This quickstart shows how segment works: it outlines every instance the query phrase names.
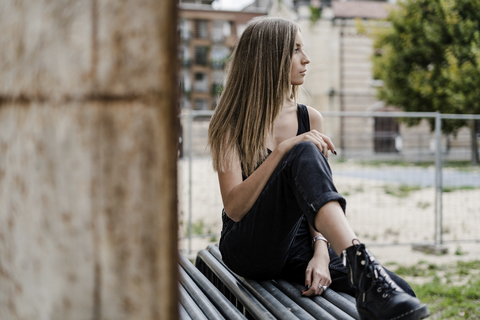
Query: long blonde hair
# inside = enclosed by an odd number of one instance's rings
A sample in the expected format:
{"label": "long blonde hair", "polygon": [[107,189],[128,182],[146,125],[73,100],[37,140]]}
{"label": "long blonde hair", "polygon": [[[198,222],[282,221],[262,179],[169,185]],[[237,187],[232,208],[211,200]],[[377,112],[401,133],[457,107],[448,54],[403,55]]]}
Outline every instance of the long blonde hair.
{"label": "long blonde hair", "polygon": [[266,138],[273,130],[274,121],[280,112],[285,96],[295,99],[297,90],[297,86],[292,86],[290,77],[292,58],[295,46],[295,40],[299,27],[291,21],[280,18],[265,17],[256,19],[249,23],[239,40],[227,66],[227,79],[225,87],[210,123],[208,133],[208,141],[213,161],[213,166],[216,171],[224,171],[228,169],[236,156],[240,158],[243,175],[248,177],[267,156]]}

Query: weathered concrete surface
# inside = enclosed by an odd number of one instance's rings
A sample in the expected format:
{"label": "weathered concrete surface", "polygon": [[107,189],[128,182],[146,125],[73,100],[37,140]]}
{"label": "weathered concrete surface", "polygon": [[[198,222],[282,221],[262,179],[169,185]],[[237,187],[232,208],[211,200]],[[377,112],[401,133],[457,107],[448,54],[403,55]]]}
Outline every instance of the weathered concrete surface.
{"label": "weathered concrete surface", "polygon": [[0,28],[2,35],[0,39],[0,70],[2,78],[0,85],[0,95],[14,97],[22,95],[31,98],[50,98],[68,95],[82,96],[88,94],[93,86],[92,67],[92,18],[91,1],[37,1],[17,0],[15,1],[0,1]]}
{"label": "weathered concrete surface", "polygon": [[172,0],[114,1],[110,0],[72,1],[0,1],[0,155],[0,319],[113,319],[177,319],[176,122],[176,31],[176,3]]}
{"label": "weathered concrete surface", "polygon": [[[0,1],[0,29],[2,33],[0,40],[0,68],[3,79],[0,86],[0,95],[58,98],[66,96],[72,98],[86,97],[93,94],[102,95],[138,96],[146,93],[157,92],[165,85],[158,74],[165,71],[161,56],[169,51],[176,52],[176,47],[163,47],[161,38],[176,36],[176,25],[161,31],[161,26],[174,20],[175,16],[166,17],[172,10],[168,9],[169,1],[139,0],[100,0],[78,1],[69,0],[41,1],[15,0],[17,1]],[[177,75],[170,73],[171,79]]]}

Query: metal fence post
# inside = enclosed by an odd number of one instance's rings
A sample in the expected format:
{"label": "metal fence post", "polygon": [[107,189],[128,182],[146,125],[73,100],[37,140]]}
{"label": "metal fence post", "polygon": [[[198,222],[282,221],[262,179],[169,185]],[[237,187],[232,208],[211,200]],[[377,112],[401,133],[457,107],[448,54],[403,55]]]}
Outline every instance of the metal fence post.
{"label": "metal fence post", "polygon": [[442,121],[441,114],[437,111],[435,119],[436,146],[435,163],[435,245],[438,246],[443,244],[443,230],[442,223],[443,225],[442,200],[442,194],[443,190],[442,183],[442,145],[441,141],[442,137],[442,127],[441,129]]}
{"label": "metal fence post", "polygon": [[193,135],[193,115],[191,110],[188,115],[188,140],[189,138],[188,146],[189,150],[188,154],[189,160],[188,164],[189,170],[189,177],[188,175],[189,184],[188,209],[188,253],[191,254],[192,252],[192,231],[193,233],[192,226],[192,179],[193,145],[192,141]]}

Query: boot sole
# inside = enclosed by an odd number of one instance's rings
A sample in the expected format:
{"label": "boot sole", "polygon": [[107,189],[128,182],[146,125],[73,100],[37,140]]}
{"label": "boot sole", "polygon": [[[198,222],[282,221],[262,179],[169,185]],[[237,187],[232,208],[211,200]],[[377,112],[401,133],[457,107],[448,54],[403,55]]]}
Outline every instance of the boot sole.
{"label": "boot sole", "polygon": [[393,318],[386,319],[378,318],[374,317],[367,312],[364,312],[360,310],[358,310],[360,317],[361,320],[420,320],[426,318],[430,315],[430,311],[426,305],[422,305],[420,308],[412,310],[409,312]]}

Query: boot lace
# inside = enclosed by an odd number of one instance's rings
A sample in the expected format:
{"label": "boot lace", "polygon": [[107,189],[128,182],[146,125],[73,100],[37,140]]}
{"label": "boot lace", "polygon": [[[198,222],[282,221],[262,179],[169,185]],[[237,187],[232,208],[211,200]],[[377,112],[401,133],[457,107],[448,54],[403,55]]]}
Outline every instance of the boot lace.
{"label": "boot lace", "polygon": [[[356,289],[363,293],[367,293],[374,289],[379,293],[381,293],[383,298],[388,298],[391,292],[395,290],[393,285],[393,281],[389,278],[386,272],[380,264],[376,261],[374,256],[369,253],[367,249],[365,249],[365,253],[364,260],[359,261],[364,267],[364,275],[371,281],[367,289],[362,290],[360,288],[365,287],[362,282],[367,281],[363,276],[360,278],[359,287],[361,287]],[[357,258],[361,257],[361,253],[362,252],[358,251],[356,257]]]}

